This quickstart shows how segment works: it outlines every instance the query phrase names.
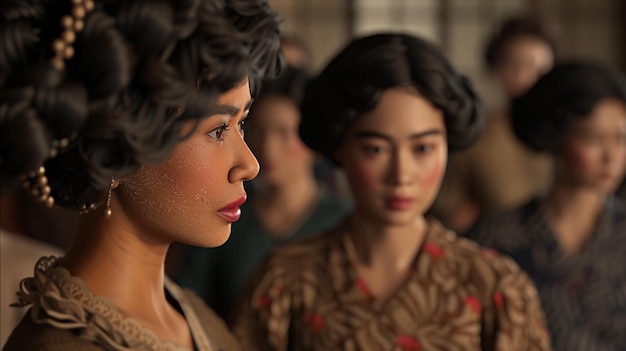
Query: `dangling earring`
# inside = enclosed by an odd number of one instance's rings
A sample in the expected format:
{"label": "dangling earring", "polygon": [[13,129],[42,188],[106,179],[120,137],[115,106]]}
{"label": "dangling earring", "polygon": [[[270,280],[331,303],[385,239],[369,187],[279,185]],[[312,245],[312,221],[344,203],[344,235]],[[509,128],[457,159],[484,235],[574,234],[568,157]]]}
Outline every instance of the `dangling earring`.
{"label": "dangling earring", "polygon": [[110,219],[111,215],[112,215],[112,211],[110,207],[112,192],[114,184],[114,178],[111,178],[111,181],[107,196],[105,211],[105,218],[106,220]]}

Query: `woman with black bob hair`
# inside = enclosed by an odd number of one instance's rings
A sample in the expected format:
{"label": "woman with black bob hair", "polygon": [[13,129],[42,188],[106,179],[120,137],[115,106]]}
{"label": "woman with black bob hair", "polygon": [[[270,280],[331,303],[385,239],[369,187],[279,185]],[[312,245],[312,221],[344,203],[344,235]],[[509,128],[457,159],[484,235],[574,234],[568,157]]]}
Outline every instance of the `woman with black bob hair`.
{"label": "woman with black bob hair", "polygon": [[434,219],[424,217],[441,184],[449,149],[458,150],[471,144],[480,132],[483,122],[481,104],[469,82],[455,70],[438,48],[417,37],[404,34],[378,34],[353,40],[310,85],[305,97],[300,131],[304,141],[313,149],[331,157],[346,174],[354,199],[354,210],[334,229],[277,249],[262,265],[252,278],[241,300],[233,329],[247,350],[281,350],[295,349],[318,350],[451,350],[548,350],[550,344],[533,284],[511,260],[482,249],[470,241],[458,238]]}
{"label": "woman with black bob hair", "polygon": [[539,292],[553,339],[555,349],[571,351],[626,350],[624,323],[626,316],[626,207],[613,194],[624,177],[626,166],[626,76],[621,72],[595,63],[564,63],[557,66],[537,82],[526,94],[515,100],[512,106],[512,125],[518,138],[532,149],[551,153],[555,164],[552,185],[546,194],[513,211],[483,218],[469,233],[469,237],[513,257],[535,282]]}
{"label": "woman with black bob hair", "polygon": [[176,241],[199,246],[218,246],[226,241],[245,196],[243,181],[256,177],[259,165],[245,144],[241,127],[251,101],[250,91],[263,76],[274,76],[279,69],[279,20],[264,0],[112,1],[73,0],[69,1],[4,1],[1,6],[0,115],[2,192],[9,191],[21,184],[42,202],[82,213],[73,242],[63,258],[43,257],[35,266],[34,277],[22,280],[15,305],[32,307],[5,344],[4,350],[228,350],[239,349],[221,321],[190,292],[184,292],[164,276],[163,262],[170,243]]}

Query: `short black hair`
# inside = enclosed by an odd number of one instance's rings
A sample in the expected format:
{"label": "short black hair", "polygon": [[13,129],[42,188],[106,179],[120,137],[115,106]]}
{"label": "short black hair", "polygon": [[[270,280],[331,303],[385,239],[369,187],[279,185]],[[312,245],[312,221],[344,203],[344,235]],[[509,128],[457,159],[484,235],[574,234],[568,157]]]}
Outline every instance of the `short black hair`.
{"label": "short black hair", "polygon": [[332,159],[332,153],[339,145],[347,127],[358,115],[373,110],[377,105],[384,90],[394,87],[413,87],[432,104],[443,111],[449,149],[454,150],[462,149],[472,144],[478,137],[484,126],[484,120],[482,104],[469,80],[457,72],[439,49],[427,41],[407,34],[383,33],[354,40],[330,62],[320,75],[309,83],[302,108],[302,122],[300,128],[300,133],[303,140],[309,147]]}
{"label": "short black hair", "polygon": [[552,70],[538,80],[530,90],[513,101],[511,109],[512,126],[515,134],[522,142],[532,149],[538,151],[554,151],[556,147],[573,123],[589,115],[593,110],[597,103],[604,99],[613,98],[618,99],[626,104],[626,78],[623,72],[597,63],[583,62],[568,62],[556,65]]}
{"label": "short black hair", "polygon": [[500,63],[507,46],[515,39],[526,36],[536,38],[546,43],[550,48],[556,57],[557,51],[557,47],[553,32],[548,28],[547,23],[537,16],[528,16],[511,17],[504,21],[498,31],[494,33],[487,43],[485,50],[485,61],[489,69],[495,69]]}

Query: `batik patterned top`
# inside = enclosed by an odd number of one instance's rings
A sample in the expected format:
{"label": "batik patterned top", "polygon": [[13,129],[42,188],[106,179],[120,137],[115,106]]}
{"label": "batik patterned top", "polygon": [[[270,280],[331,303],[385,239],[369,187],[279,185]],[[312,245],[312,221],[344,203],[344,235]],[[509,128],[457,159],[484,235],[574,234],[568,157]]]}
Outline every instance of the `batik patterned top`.
{"label": "batik patterned top", "polygon": [[568,256],[560,250],[555,236],[549,227],[537,200],[515,211],[481,220],[468,235],[472,239],[510,255],[526,271],[536,284],[551,332],[555,349],[559,351],[626,351],[626,209],[623,203],[611,197],[607,202],[592,236],[579,254],[575,256]]}
{"label": "batik patterned top", "polygon": [[364,281],[356,274],[355,259],[349,248],[352,244],[346,222],[331,231],[282,247],[269,257],[253,276],[242,297],[233,323],[234,332],[246,350],[361,350],[365,351],[394,350],[462,351],[495,350],[507,351],[526,350],[550,350],[549,338],[535,288],[529,279],[513,261],[490,250],[485,250],[468,240],[458,238],[433,219],[429,219],[427,234],[420,250],[414,259],[409,277],[393,296],[385,301],[380,301],[373,297]]}

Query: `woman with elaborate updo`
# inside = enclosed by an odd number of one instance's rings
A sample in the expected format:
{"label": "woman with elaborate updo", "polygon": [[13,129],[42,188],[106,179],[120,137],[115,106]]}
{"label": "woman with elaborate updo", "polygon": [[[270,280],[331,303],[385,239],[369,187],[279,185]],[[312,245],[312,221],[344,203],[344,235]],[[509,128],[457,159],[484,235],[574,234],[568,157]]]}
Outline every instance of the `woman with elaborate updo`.
{"label": "woman with elaborate updo", "polygon": [[588,63],[568,63],[557,66],[540,80],[524,95],[515,101],[512,107],[512,125],[518,138],[532,149],[551,153],[555,166],[553,184],[545,196],[537,198],[516,210],[483,218],[469,233],[470,238],[511,256],[526,271],[536,284],[552,335],[555,348],[560,351],[573,351],[626,350],[626,206],[612,195],[624,177],[626,165],[626,78],[623,73],[600,65]]}
{"label": "woman with elaborate updo", "polygon": [[458,238],[436,220],[424,216],[439,189],[446,165],[448,151],[465,148],[478,137],[483,125],[482,107],[469,81],[454,69],[438,48],[418,38],[403,34],[377,34],[352,41],[311,83],[304,100],[300,134],[309,147],[332,158],[346,174],[354,199],[355,209],[334,229],[279,248],[261,266],[249,282],[234,320],[234,332],[248,350],[549,350],[549,339],[534,286],[512,260],[482,249],[470,241]]}
{"label": "woman with elaborate updo", "polygon": [[31,307],[5,345],[4,350],[147,350],[235,350],[240,349],[221,321],[192,293],[182,290],[164,276],[164,259],[170,243],[176,241],[199,246],[219,246],[229,238],[231,223],[237,220],[245,197],[243,181],[256,177],[259,165],[243,140],[242,124],[251,103],[250,89],[266,75],[274,76],[279,67],[279,20],[263,0],[115,1],[76,0],[72,1],[11,1],[2,3],[0,86],[1,179],[3,193],[21,184],[44,203],[82,212],[74,238],[64,257],[42,257],[34,268],[34,276],[21,281],[15,305]]}

